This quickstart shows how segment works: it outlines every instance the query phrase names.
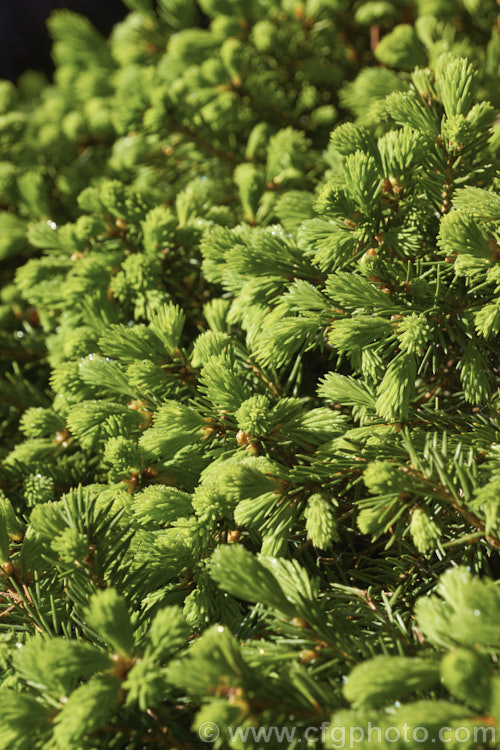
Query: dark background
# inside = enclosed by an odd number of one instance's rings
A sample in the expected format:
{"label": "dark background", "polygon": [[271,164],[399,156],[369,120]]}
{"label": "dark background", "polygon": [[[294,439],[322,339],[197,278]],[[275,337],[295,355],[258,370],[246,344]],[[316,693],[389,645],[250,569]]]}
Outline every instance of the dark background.
{"label": "dark background", "polygon": [[108,35],[113,25],[125,16],[128,11],[120,0],[0,0],[0,77],[15,80],[24,70],[32,68],[41,70],[50,75],[53,69],[50,54],[50,42],[45,23],[52,9],[64,7],[87,16],[103,34]]}

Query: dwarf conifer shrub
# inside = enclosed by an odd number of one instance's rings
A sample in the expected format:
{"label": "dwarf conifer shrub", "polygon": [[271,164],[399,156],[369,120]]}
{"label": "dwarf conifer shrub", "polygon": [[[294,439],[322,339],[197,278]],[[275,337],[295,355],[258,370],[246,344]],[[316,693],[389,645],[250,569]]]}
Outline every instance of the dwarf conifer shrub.
{"label": "dwarf conifer shrub", "polygon": [[499,37],[493,0],[349,3],[343,0],[159,0],[127,0],[130,13],[105,41],[82,16],[60,10],[49,19],[56,69],[52,84],[33,72],[0,85],[0,411],[2,416],[0,482],[0,750],[238,747],[480,748],[500,746],[498,552],[500,547],[499,354],[500,318]]}

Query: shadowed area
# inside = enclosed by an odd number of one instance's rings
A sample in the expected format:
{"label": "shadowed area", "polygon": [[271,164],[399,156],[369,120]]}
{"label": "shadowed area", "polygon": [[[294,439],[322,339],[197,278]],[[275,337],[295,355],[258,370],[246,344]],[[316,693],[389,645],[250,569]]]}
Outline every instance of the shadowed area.
{"label": "shadowed area", "polygon": [[46,19],[54,9],[63,7],[87,16],[102,33],[108,34],[114,23],[123,18],[127,10],[120,0],[107,0],[103,2],[99,0],[16,0],[16,2],[0,3],[0,78],[15,80],[24,70],[32,68],[51,74],[53,68],[50,53],[50,42],[46,26]]}

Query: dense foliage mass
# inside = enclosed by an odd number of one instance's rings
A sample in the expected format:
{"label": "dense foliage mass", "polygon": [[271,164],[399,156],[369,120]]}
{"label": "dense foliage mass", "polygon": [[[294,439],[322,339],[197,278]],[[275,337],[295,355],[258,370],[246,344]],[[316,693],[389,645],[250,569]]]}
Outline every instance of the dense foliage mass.
{"label": "dense foliage mass", "polygon": [[[383,0],[377,3],[335,0],[127,0],[130,13],[105,41],[82,16],[59,10],[49,20],[56,69],[53,84],[34,72],[0,85],[0,459],[0,748],[7,750],[179,748],[355,747],[384,749],[500,747],[500,565],[500,185],[499,174],[500,34],[495,0]],[[364,743],[368,723],[381,729]]]}

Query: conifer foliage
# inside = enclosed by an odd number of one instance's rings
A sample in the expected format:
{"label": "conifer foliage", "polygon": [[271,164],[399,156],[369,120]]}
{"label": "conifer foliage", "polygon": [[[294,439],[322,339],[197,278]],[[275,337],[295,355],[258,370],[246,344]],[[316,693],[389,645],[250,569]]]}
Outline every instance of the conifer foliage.
{"label": "conifer foliage", "polygon": [[[284,747],[283,735],[257,730],[292,728],[286,747],[459,748],[500,747],[500,597],[498,588],[500,537],[500,171],[500,37],[495,0],[350,2],[335,0],[126,0],[130,13],[106,41],[82,16],[60,9],[49,20],[56,70],[52,84],[30,71],[15,85],[0,81],[0,669],[1,750],[34,750],[234,747],[251,749]],[[369,723],[381,730],[365,740]]]}

